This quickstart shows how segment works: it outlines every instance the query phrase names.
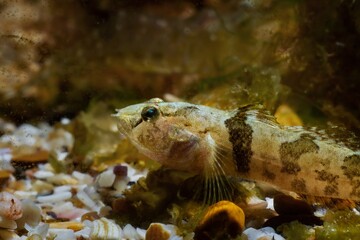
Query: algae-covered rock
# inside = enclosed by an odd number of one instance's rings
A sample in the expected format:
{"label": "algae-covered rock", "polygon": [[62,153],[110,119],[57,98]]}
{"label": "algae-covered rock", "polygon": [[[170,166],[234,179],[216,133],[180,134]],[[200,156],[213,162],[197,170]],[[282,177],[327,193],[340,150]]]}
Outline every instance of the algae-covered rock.
{"label": "algae-covered rock", "polygon": [[327,213],[324,219],[324,224],[323,228],[318,228],[314,231],[316,231],[316,239],[322,240],[349,239],[359,239],[360,233],[360,227],[359,229],[360,221],[360,216],[352,211],[348,210],[344,211],[333,212],[331,211]]}

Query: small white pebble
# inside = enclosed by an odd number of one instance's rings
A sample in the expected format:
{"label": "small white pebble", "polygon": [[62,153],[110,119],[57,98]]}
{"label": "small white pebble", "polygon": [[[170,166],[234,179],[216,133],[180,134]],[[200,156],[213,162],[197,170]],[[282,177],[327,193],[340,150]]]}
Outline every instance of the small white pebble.
{"label": "small white pebble", "polygon": [[54,240],[76,240],[76,237],[74,231],[70,229],[58,229],[50,228],[49,231],[50,236],[56,236]]}
{"label": "small white pebble", "polygon": [[327,211],[327,209],[325,208],[321,208],[317,209],[314,213],[315,216],[320,217],[324,217],[326,215]]}
{"label": "small white pebble", "polygon": [[183,238],[179,236],[175,235],[173,236],[172,236],[168,239],[171,240],[183,240]]}
{"label": "small white pebble", "polygon": [[34,173],[34,177],[38,179],[46,179],[50,177],[53,177],[55,174],[53,172],[40,170]]}
{"label": "small white pebble", "polygon": [[129,179],[128,177],[125,178],[116,178],[115,183],[114,181],[113,187],[115,188],[117,192],[123,192],[126,188],[127,190]]}
{"label": "small white pebble", "polygon": [[61,193],[56,193],[51,195],[45,196],[39,196],[37,197],[37,201],[41,203],[46,203],[53,202],[51,203],[63,201],[70,199],[72,196],[71,192],[59,192]]}
{"label": "small white pebble", "polygon": [[35,199],[38,193],[35,191],[16,191],[15,190],[14,195],[20,199]]}
{"label": "small white pebble", "polygon": [[271,209],[275,211],[274,206],[274,202],[273,198],[266,197],[265,199],[267,203],[267,209]]}
{"label": "small white pebble", "polygon": [[129,239],[131,239],[136,240],[141,239],[141,235],[139,235],[135,228],[132,225],[128,224],[123,228],[123,232],[124,238]]}
{"label": "small white pebble", "polygon": [[77,171],[74,171],[72,174],[73,177],[76,178],[79,182],[79,184],[89,184],[93,183],[93,176],[92,178],[89,174],[85,174]]}
{"label": "small white pebble", "polygon": [[141,238],[141,239],[145,239],[146,234],[146,230],[145,229],[137,228],[136,229],[136,230],[138,234]]}
{"label": "small white pebble", "polygon": [[137,182],[140,178],[146,176],[142,174],[136,174],[131,176],[130,177],[130,181],[135,182]]}
{"label": "small white pebble", "polygon": [[18,230],[24,228],[25,224],[34,227],[38,225],[41,219],[41,211],[40,207],[35,204],[32,200],[28,199],[24,199],[20,202],[22,203],[23,212],[23,216],[19,219],[17,220]]}
{"label": "small white pebble", "polygon": [[86,239],[89,239],[90,237],[91,231],[90,227],[86,226],[81,230],[76,232],[75,231],[75,236],[78,238],[82,237]]}
{"label": "small white pebble", "polygon": [[25,228],[28,232],[28,236],[30,236],[34,234],[37,234],[41,236],[44,240],[48,232],[49,228],[49,224],[41,222],[36,227],[32,227],[27,224],[25,224]]}
{"label": "small white pebble", "polygon": [[249,228],[245,230],[242,234],[242,238],[243,237],[247,236],[245,237],[249,240],[260,240],[258,239],[265,240],[286,240],[280,235],[275,233],[274,229],[273,229],[270,227],[266,227],[264,228],[258,229],[258,230],[254,228]]}
{"label": "small white pebble", "polygon": [[65,117],[60,120],[61,124],[66,125],[70,123],[72,121],[68,118]]}
{"label": "small white pebble", "polygon": [[97,177],[96,181],[100,187],[111,187],[113,184],[115,180],[116,176],[113,172],[113,170],[112,168],[103,172]]}
{"label": "small white pebble", "polygon": [[90,197],[84,190],[81,190],[77,192],[77,195],[76,195],[79,200],[90,209],[93,211],[98,211],[100,208]]}
{"label": "small white pebble", "polygon": [[71,191],[72,187],[73,186],[67,185],[62,185],[64,186],[59,186],[54,188],[54,193],[67,192]]}
{"label": "small white pebble", "polygon": [[247,202],[248,205],[254,205],[264,203],[265,201],[255,196],[253,196],[249,198]]}

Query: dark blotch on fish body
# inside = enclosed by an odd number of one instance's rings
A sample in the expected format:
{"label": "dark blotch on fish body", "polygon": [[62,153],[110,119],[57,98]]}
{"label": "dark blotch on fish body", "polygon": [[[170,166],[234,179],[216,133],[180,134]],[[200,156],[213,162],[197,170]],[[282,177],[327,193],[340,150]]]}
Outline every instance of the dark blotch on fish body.
{"label": "dark blotch on fish body", "polygon": [[267,167],[264,167],[262,174],[266,179],[270,180],[274,180],[276,177],[275,173],[271,172]]}
{"label": "dark blotch on fish body", "polygon": [[352,190],[351,195],[355,196],[359,198],[360,198],[360,180],[355,180],[357,181],[352,181]]}
{"label": "dark blotch on fish body", "polygon": [[294,191],[302,193],[307,193],[307,189],[305,180],[301,178],[302,179],[295,179],[291,182],[291,186]]}
{"label": "dark blotch on fish body", "polygon": [[345,175],[351,180],[355,177],[359,177],[360,175],[360,155],[356,154],[353,155],[345,157],[343,166],[341,167]]}
{"label": "dark blotch on fish body", "polygon": [[253,130],[252,130],[251,126],[246,123],[247,116],[246,112],[249,108],[240,108],[236,115],[226,120],[225,124],[228,129],[229,135],[229,139],[233,146],[233,158],[235,162],[238,172],[243,173],[248,173],[250,170],[250,166],[251,158],[253,154],[251,147]]}
{"label": "dark blotch on fish body", "polygon": [[314,152],[316,152],[319,150],[319,146],[315,143],[314,143],[313,139],[310,135],[306,134],[302,134],[298,140],[291,142],[285,142],[281,144],[280,149],[280,156],[282,164],[282,167],[281,172],[283,172],[296,175],[301,169],[300,164],[299,166],[298,160],[302,154]]}
{"label": "dark blotch on fish body", "polygon": [[338,196],[339,192],[338,191],[338,183],[339,175],[335,175],[327,172],[328,171],[323,170],[319,171],[320,170],[315,170],[316,175],[317,173],[317,178],[315,179],[322,181],[327,182],[327,186],[324,189],[324,194],[327,195]]}

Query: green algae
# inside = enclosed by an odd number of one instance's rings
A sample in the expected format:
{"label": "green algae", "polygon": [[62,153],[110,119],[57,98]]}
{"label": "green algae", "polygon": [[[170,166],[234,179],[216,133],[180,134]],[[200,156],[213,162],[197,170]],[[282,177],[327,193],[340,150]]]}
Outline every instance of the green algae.
{"label": "green algae", "polygon": [[307,240],[311,239],[322,240],[336,240],[340,239],[355,240],[359,239],[360,233],[360,216],[354,212],[350,210],[342,211],[330,211],[326,214],[324,218],[324,222],[323,226],[312,228],[309,226],[300,223],[296,221],[286,224],[281,225],[277,230],[281,231],[284,237],[289,240]]}
{"label": "green algae", "polygon": [[277,230],[282,231],[283,236],[288,240],[306,240],[313,239],[314,233],[315,233],[313,229],[309,226],[302,224],[301,223],[297,221],[293,221],[293,222],[286,224],[281,225]]}
{"label": "green algae", "polygon": [[323,240],[352,239],[359,239],[360,233],[360,215],[358,215],[352,211],[348,211],[328,212],[325,216],[325,220],[323,228],[315,228],[316,235],[316,239]]}

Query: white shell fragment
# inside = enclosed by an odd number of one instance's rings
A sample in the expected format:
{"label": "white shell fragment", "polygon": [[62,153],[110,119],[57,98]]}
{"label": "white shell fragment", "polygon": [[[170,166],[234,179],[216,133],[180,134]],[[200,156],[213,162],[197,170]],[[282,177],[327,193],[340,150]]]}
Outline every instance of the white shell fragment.
{"label": "white shell fragment", "polygon": [[23,216],[19,219],[17,220],[17,224],[19,229],[22,229],[25,225],[26,224],[32,227],[33,227],[37,226],[40,222],[41,218],[41,210],[32,200],[28,199],[24,199],[23,201],[22,199]]}
{"label": "white shell fragment", "polygon": [[52,211],[60,218],[66,218],[72,220],[80,217],[88,211],[85,209],[75,207],[72,202],[63,202],[56,204],[52,209]]}
{"label": "white shell fragment", "polygon": [[70,229],[60,229],[50,228],[49,231],[50,236],[57,236],[53,239],[56,240],[76,240],[76,237],[74,231]]}
{"label": "white shell fragment", "polygon": [[99,212],[99,211],[104,204],[102,204],[93,197],[95,196],[90,193],[89,195],[89,191],[92,189],[87,187],[83,189],[78,191],[76,195],[79,200],[86,206],[93,211]]}
{"label": "white shell fragment", "polygon": [[83,237],[81,238],[90,239],[91,229],[89,226],[85,226],[82,230],[78,231],[75,232],[75,236],[78,238]]}
{"label": "white shell fragment", "polygon": [[91,222],[90,230],[91,228],[90,238],[93,240],[114,240],[121,239],[123,235],[122,231],[119,225],[118,225],[112,221],[106,218],[101,218],[101,219]]}
{"label": "white shell fragment", "polygon": [[49,228],[49,224],[40,222],[36,227],[32,227],[26,224],[25,223],[25,228],[28,232],[28,236],[37,235],[41,236],[43,239],[47,236]]}
{"label": "white shell fragment", "polygon": [[130,239],[139,240],[143,239],[136,229],[132,226],[132,225],[128,224],[124,226],[123,231],[123,237],[126,239]]}
{"label": "white shell fragment", "polygon": [[265,228],[258,229],[250,228],[246,229],[242,234],[242,237],[249,240],[285,240],[281,235],[277,234],[273,228],[269,227],[265,227]]}

